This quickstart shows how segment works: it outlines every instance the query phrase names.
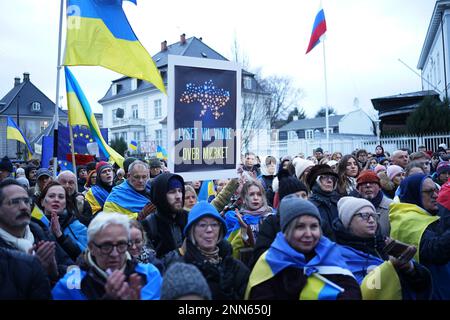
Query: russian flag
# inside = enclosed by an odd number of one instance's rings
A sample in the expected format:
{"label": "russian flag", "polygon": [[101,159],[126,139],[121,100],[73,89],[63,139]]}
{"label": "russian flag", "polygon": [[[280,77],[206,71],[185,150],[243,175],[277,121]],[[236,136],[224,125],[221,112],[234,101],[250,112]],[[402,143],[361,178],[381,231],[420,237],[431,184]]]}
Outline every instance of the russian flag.
{"label": "russian flag", "polygon": [[310,40],[308,48],[306,52],[307,55],[320,41],[320,37],[325,34],[326,30],[327,30],[325,17],[323,9],[320,9],[320,10],[316,16],[312,31]]}

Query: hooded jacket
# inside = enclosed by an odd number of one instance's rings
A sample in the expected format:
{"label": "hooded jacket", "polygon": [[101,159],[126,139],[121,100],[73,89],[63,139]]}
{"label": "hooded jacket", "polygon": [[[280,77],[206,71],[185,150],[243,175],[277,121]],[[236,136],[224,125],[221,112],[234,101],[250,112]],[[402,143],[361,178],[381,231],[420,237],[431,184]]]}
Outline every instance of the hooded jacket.
{"label": "hooded jacket", "polygon": [[152,182],[151,187],[151,194],[150,194],[152,202],[157,208],[157,212],[148,216],[142,223],[147,234],[149,241],[155,250],[158,258],[160,258],[171,251],[180,248],[184,239],[183,231],[187,223],[188,212],[183,210],[184,211],[177,212],[174,217],[166,196],[169,190],[169,180],[174,177],[180,180],[182,187],[182,198],[183,204],[185,195],[184,181],[181,176],[170,173],[163,173],[155,178]]}

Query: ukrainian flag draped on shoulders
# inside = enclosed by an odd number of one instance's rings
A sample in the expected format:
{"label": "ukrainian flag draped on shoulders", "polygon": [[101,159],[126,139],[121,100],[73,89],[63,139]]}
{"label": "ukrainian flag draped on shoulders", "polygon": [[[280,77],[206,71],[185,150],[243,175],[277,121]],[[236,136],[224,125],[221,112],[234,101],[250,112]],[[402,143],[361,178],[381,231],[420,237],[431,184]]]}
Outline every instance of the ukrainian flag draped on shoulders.
{"label": "ukrainian flag draped on shoulders", "polygon": [[77,81],[68,67],[65,67],[65,73],[67,96],[69,119],[69,125],[76,126],[74,125],[87,126],[90,130],[92,135],[102,152],[121,167],[123,167],[124,158],[106,143],[102,135],[94,114],[89,103]]}
{"label": "ukrainian flag draped on shoulders", "polygon": [[108,191],[101,187],[102,186],[95,185],[90,188],[85,197],[91,207],[92,211],[93,215],[94,214],[102,210],[106,200],[109,195]]}
{"label": "ukrainian flag draped on shoulders", "polygon": [[137,219],[138,213],[142,210],[144,206],[150,202],[150,200],[142,194],[133,189],[129,183],[130,182],[126,181],[113,188],[112,192],[109,195],[106,200],[103,211],[106,212],[116,212],[128,215],[128,217],[133,219]]}
{"label": "ukrainian flag draped on shoulders", "polygon": [[8,116],[7,119],[7,139],[16,140],[26,145],[28,150],[28,159],[31,159],[32,155],[34,151],[31,145],[23,133],[19,126],[17,126],[17,125],[12,118]]}
{"label": "ukrainian flag draped on shoulders", "polygon": [[[86,66],[101,66],[130,77],[147,81],[151,83],[162,92],[166,92],[162,78],[153,60],[137,38],[130,25],[122,7],[123,0],[67,0],[67,32],[64,65],[71,66],[81,65]],[[135,4],[137,0],[127,0]]]}

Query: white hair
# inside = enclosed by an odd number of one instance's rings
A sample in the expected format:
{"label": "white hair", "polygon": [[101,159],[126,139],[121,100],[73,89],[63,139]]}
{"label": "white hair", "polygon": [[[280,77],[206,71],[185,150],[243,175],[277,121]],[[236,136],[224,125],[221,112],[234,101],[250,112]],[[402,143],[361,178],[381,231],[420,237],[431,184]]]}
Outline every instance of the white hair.
{"label": "white hair", "polygon": [[126,230],[128,239],[130,239],[130,219],[126,215],[118,213],[100,212],[90,223],[87,230],[88,240],[88,244],[94,239],[97,234],[110,225],[117,225],[121,226]]}
{"label": "white hair", "polygon": [[135,167],[139,165],[144,166],[148,171],[149,169],[149,165],[146,163],[140,160],[135,160],[135,161],[131,163],[128,169],[128,173],[130,173],[134,168]]}
{"label": "white hair", "polygon": [[63,170],[65,171],[60,172],[58,176],[57,177],[57,181],[59,182],[60,177],[64,176],[62,175],[67,175],[67,174],[72,176],[75,180],[76,182],[77,178],[76,176],[72,171],[68,170]]}

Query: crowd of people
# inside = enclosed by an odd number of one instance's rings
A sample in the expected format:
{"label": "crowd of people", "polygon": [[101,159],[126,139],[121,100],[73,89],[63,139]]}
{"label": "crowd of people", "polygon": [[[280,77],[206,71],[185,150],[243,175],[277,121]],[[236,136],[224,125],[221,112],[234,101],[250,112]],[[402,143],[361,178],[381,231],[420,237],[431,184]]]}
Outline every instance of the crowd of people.
{"label": "crowd of people", "polygon": [[252,299],[317,300],[327,299],[450,300],[450,150],[443,144],[434,152],[420,146],[416,152],[402,148],[390,154],[379,144],[372,153],[360,148],[351,154],[327,153],[321,148],[315,149],[313,155],[300,154],[278,158],[270,155],[258,156],[251,152],[244,154],[236,178],[201,181],[186,181],[179,175],[168,172],[164,160],[126,158],[122,169],[102,160],[77,167],[75,171],[52,172],[52,168],[41,167],[38,161],[14,164],[5,156],[0,163],[0,299],[112,300],[167,299],[234,300]]}

